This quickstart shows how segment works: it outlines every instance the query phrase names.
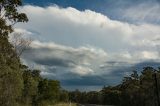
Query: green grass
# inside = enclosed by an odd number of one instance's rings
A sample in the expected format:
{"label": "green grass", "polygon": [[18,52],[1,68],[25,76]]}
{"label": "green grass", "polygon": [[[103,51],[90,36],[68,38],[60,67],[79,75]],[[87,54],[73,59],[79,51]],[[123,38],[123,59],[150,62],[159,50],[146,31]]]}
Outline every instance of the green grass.
{"label": "green grass", "polygon": [[59,103],[53,106],[78,106],[74,103],[70,103],[72,104],[68,103]]}

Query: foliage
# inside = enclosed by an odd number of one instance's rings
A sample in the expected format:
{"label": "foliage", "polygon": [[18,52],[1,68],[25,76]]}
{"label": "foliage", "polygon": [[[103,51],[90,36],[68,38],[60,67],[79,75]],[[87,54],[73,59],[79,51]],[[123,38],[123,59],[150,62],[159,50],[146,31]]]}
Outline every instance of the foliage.
{"label": "foliage", "polygon": [[[19,22],[27,22],[28,20],[27,16],[23,13],[19,13],[18,8],[18,7],[22,5],[22,4],[21,0],[0,0],[0,106],[19,106],[17,105],[24,106],[42,106],[43,103],[47,101],[47,103],[50,102],[55,102],[59,100],[60,89],[60,85],[58,81],[54,80],[43,79],[40,75],[40,71],[38,70],[31,70],[20,62],[20,57],[21,51],[24,49],[19,49],[22,50],[18,53],[17,54],[17,50],[14,45],[10,44],[8,37],[8,35],[12,33],[14,31],[13,26],[15,24]],[[24,43],[26,44],[23,39],[20,39],[20,41],[16,42],[17,38],[16,39],[12,39],[14,40],[16,44],[18,43],[18,47],[20,46],[21,48],[21,44]],[[27,44],[29,44],[28,41]]]}
{"label": "foliage", "polygon": [[58,102],[60,86],[58,81],[43,79],[39,82],[38,87],[38,104],[42,102],[46,102],[46,101],[52,104],[55,103],[56,103],[57,100]]}
{"label": "foliage", "polygon": [[27,22],[28,20],[27,16],[23,13],[19,13],[17,9],[17,7],[22,5],[21,1],[19,0],[0,0],[0,105],[3,106],[12,106],[17,105],[17,101],[19,97],[21,94],[23,86],[22,73],[20,66],[21,63],[20,62],[19,57],[18,59],[15,50],[14,52],[13,46],[9,43],[8,38],[8,34],[9,34],[14,31],[13,30],[12,25],[18,22]]}
{"label": "foliage", "polygon": [[[112,86],[104,87],[98,92],[94,91],[90,92],[81,92],[77,90],[69,93],[70,97],[70,100],[73,102],[85,104],[97,104],[110,105],[129,106],[158,106],[158,104],[157,89],[159,93],[160,91],[160,71],[159,69],[157,70],[151,67],[145,67],[142,71],[140,75],[138,75],[137,71],[133,71],[133,72],[130,76],[124,77],[122,83],[116,86]],[[157,84],[158,86],[156,88],[155,82],[156,79],[157,81],[158,82]],[[155,76],[156,74],[157,78],[155,79]]]}

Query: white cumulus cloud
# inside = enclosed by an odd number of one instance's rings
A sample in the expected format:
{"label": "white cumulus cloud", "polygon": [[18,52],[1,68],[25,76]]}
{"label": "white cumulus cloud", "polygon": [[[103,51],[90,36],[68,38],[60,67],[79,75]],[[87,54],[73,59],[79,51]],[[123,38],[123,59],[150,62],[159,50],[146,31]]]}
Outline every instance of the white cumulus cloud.
{"label": "white cumulus cloud", "polygon": [[[90,75],[103,75],[108,74],[117,68],[122,67],[129,67],[140,62],[154,60],[159,62],[160,58],[159,53],[159,49],[160,45],[159,41],[160,37],[160,25],[151,24],[147,23],[139,23],[138,25],[133,23],[129,23],[111,19],[105,15],[94,11],[88,10],[81,11],[71,7],[65,8],[61,8],[57,6],[39,7],[38,6],[26,5],[21,8],[21,11],[25,12],[28,16],[29,22],[25,24],[17,24],[16,27],[17,31],[26,33],[31,34],[34,40],[31,46],[31,49],[23,55],[23,59],[30,64],[34,63],[43,67],[51,71],[51,73],[56,73],[57,76],[62,74],[71,73],[83,76]],[[46,75],[49,75],[45,72],[42,72]],[[126,16],[130,15],[126,12]],[[60,69],[62,71],[56,71]]]}

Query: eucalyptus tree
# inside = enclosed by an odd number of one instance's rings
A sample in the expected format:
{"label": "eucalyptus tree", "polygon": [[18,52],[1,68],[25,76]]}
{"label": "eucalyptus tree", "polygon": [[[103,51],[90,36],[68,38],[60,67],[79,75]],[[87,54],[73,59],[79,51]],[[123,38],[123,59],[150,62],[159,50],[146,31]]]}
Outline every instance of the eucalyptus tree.
{"label": "eucalyptus tree", "polygon": [[27,22],[28,20],[28,19],[25,13],[19,13],[18,8],[20,6],[22,6],[22,1],[20,0],[0,0],[0,106],[13,106],[17,105],[17,102],[18,98],[21,94],[21,93],[23,86],[22,76],[22,72],[20,68],[20,61],[13,47],[9,42],[8,39],[8,35],[14,31],[13,27],[16,23],[21,22]]}

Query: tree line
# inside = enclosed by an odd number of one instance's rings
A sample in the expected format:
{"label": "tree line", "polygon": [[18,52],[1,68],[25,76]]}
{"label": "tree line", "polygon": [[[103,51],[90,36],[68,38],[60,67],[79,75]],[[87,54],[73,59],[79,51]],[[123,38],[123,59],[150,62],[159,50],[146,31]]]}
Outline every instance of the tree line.
{"label": "tree line", "polygon": [[50,104],[53,104],[59,101],[63,101],[65,96],[65,92],[60,86],[60,85],[59,81],[46,79],[41,77],[40,75],[40,71],[38,70],[32,70],[27,67],[27,66],[22,64],[20,60],[20,56],[25,49],[26,49],[23,44],[24,43],[28,45],[31,42],[26,42],[21,39],[20,40],[15,36],[11,39],[15,41],[14,43],[15,45],[11,44],[9,40],[9,35],[14,32],[14,28],[13,27],[16,23],[23,22],[28,22],[28,19],[25,13],[21,13],[18,11],[18,7],[23,5],[21,0],[0,0],[0,106],[46,106]]}
{"label": "tree line", "polygon": [[99,91],[81,92],[77,90],[70,92],[69,93],[70,101],[82,104],[97,104],[106,105],[125,106],[160,106],[159,102],[160,82],[160,69],[157,69],[157,70],[151,67],[145,67],[142,71],[140,75],[135,71],[129,76],[128,77],[124,77],[122,83],[116,86],[111,86],[105,87],[105,86]]}

